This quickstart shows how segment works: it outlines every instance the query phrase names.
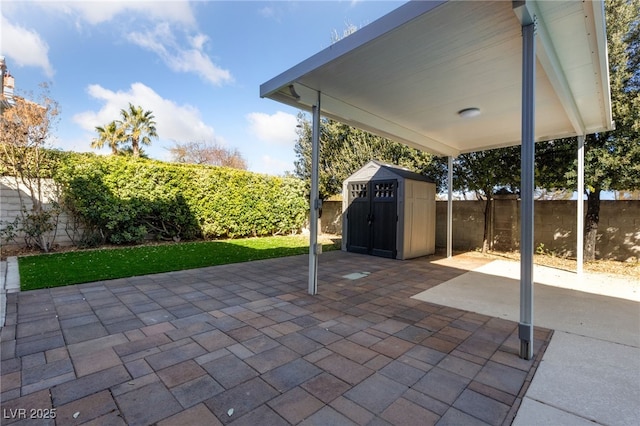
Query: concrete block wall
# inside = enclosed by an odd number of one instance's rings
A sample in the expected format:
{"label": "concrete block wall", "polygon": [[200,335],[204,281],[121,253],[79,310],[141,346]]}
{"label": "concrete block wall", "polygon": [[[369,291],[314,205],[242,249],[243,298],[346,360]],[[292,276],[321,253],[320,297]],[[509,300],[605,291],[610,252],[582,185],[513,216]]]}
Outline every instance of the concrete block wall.
{"label": "concrete block wall", "polygon": [[342,200],[333,200],[331,201],[324,201],[322,205],[322,214],[320,220],[320,232],[328,234],[333,234],[340,235],[342,231]]}
{"label": "concrete block wall", "polygon": [[620,253],[626,253],[640,260],[640,201],[625,200],[627,201],[607,201],[601,202],[600,221],[599,225],[598,240],[596,247],[597,251],[597,256],[604,258],[620,257]]}
{"label": "concrete block wall", "polygon": [[[15,188],[15,184],[8,182],[6,177],[0,177],[0,220],[4,221],[8,220],[13,221],[11,220],[21,214],[21,204],[18,191]],[[24,193],[25,200],[28,200],[28,195]],[[28,206],[29,208],[31,203],[30,202]]]}
{"label": "concrete block wall", "polygon": [[[32,204],[28,188],[21,183],[16,184],[15,178],[10,177],[0,176],[0,219],[3,229],[6,222],[12,222],[15,218],[20,216],[23,201],[27,210],[31,210]],[[59,216],[57,229],[54,244],[63,245],[71,245],[72,242],[65,230],[68,224],[69,220],[68,216],[64,213]],[[51,202],[54,197],[53,185],[51,181],[45,181],[43,185],[44,193],[45,203]],[[0,241],[4,248],[19,247],[24,245],[22,237],[18,235],[13,242]]]}
{"label": "concrete block wall", "polygon": [[[640,258],[640,200],[622,201],[602,200],[601,204],[600,219],[597,238],[596,258],[611,259],[625,261]],[[576,257],[576,240],[577,208],[575,200],[554,200],[552,201],[535,201],[534,206],[534,247],[563,256]],[[454,201],[453,206],[453,250],[464,250],[480,248],[482,243],[484,216],[484,201]],[[504,251],[518,250],[520,238],[520,200],[495,200],[492,212],[492,223],[490,228],[494,249]],[[446,247],[446,201],[437,202],[436,243],[439,247]],[[460,238],[460,231],[456,232],[456,228],[461,220],[463,224],[462,231],[464,235]],[[469,216],[473,211],[478,216],[472,221]],[[477,223],[475,232],[468,224]],[[584,200],[585,213],[587,207]]]}
{"label": "concrete block wall", "polygon": [[576,238],[577,210],[576,201],[536,201],[534,204],[534,248],[540,250],[548,250],[562,256],[576,257]]}
{"label": "concrete block wall", "polygon": [[[616,201],[602,200],[601,204],[599,228],[595,255],[599,258],[625,261],[640,258],[640,200]],[[534,206],[534,247],[563,256],[575,257],[576,241],[577,206],[575,200],[555,200],[553,201],[535,201]],[[453,201],[453,250],[472,250],[481,248],[484,228],[484,201]],[[493,240],[493,249],[503,251],[515,251],[519,249],[520,231],[520,201],[515,199],[496,199],[491,213],[492,219],[490,230]],[[341,231],[336,225],[340,223],[338,206],[341,202],[325,201],[323,207],[322,228],[323,232]],[[447,205],[446,201],[437,201],[436,206],[436,246],[442,248],[446,246],[446,223]],[[335,202],[336,208],[328,207]]]}
{"label": "concrete block wall", "polygon": [[[472,250],[482,246],[484,230],[484,202],[479,201],[454,202],[453,215],[453,223],[452,238],[454,250]],[[445,201],[443,202],[436,202],[436,247],[446,247],[447,206]]]}
{"label": "concrete block wall", "polygon": [[506,251],[517,250],[519,247],[520,230],[519,221],[519,205],[514,198],[503,197],[493,200],[492,217],[492,223],[491,232],[493,236],[493,250]]}

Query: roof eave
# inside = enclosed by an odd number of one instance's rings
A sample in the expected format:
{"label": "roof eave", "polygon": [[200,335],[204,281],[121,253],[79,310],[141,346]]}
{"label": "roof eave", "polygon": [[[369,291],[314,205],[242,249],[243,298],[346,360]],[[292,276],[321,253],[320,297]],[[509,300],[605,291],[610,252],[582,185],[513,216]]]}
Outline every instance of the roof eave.
{"label": "roof eave", "polygon": [[[615,124],[613,120],[610,87],[610,83],[608,53],[608,46],[606,32],[606,19],[604,2],[600,2],[592,1],[587,3],[591,5],[596,28],[596,41],[599,52],[605,53],[598,56],[598,62],[600,71],[601,83],[603,90],[603,106],[605,118],[605,126],[596,132],[615,130]],[[582,7],[589,7],[586,4]]]}

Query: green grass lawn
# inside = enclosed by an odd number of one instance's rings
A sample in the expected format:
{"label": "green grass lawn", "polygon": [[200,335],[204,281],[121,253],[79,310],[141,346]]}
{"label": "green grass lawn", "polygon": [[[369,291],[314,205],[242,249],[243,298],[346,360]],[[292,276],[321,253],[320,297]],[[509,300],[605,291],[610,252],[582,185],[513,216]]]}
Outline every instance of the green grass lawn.
{"label": "green grass lawn", "polygon": [[[196,242],[67,252],[20,257],[18,261],[22,290],[30,290],[157,273],[256,260],[288,256],[308,253],[308,237],[300,236],[280,236],[272,237],[202,242]],[[330,250],[335,247],[331,244],[323,244],[323,250]]]}

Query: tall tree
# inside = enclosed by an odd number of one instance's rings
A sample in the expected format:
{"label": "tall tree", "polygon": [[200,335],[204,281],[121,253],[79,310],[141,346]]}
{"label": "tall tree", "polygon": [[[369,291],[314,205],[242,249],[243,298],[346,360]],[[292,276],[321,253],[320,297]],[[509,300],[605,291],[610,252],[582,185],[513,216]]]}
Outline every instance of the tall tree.
{"label": "tall tree", "polygon": [[494,193],[498,187],[507,187],[514,192],[519,183],[520,161],[519,147],[508,147],[462,154],[454,160],[454,189],[461,191],[471,191],[475,193],[476,198],[485,202],[484,215],[484,226],[482,252],[486,252],[490,247],[489,229],[491,221],[491,209]]}
{"label": "tall tree", "polygon": [[244,170],[248,169],[246,161],[237,149],[227,149],[213,142],[201,141],[192,141],[183,143],[175,142],[173,147],[169,148],[170,153],[173,161],[183,163],[204,164],[227,167]]}
{"label": "tall tree", "polygon": [[105,126],[97,126],[95,129],[98,134],[98,136],[92,140],[91,147],[95,149],[101,149],[106,144],[112,151],[113,156],[119,154],[119,145],[126,141],[124,130],[118,121],[113,121]]}
{"label": "tall tree", "polygon": [[121,125],[126,138],[131,144],[133,157],[140,157],[140,144],[151,145],[151,138],[158,138],[153,113],[150,111],[144,111],[141,106],[135,106],[129,103],[128,109],[121,109]]}
{"label": "tall tree", "polygon": [[[342,184],[345,179],[371,160],[377,160],[405,167],[415,172],[423,174],[432,178],[438,182],[442,182],[445,171],[443,164],[430,154],[426,153],[332,120],[323,119],[321,123],[319,166],[319,189],[320,197],[324,199],[342,192]],[[298,116],[298,139],[294,148],[296,156],[294,175],[305,180],[309,186],[311,171],[311,124],[301,112]]]}

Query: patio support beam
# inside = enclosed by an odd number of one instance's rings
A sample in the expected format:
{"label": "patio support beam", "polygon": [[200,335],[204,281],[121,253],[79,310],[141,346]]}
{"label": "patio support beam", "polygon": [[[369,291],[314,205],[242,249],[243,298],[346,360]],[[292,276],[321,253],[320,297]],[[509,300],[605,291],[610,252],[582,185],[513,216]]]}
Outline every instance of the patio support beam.
{"label": "patio support beam", "polygon": [[521,255],[520,300],[520,320],[519,327],[520,349],[520,357],[529,360],[533,358],[533,257],[534,235],[534,194],[535,124],[535,83],[536,57],[535,36],[536,26],[535,17],[532,17],[532,23],[522,25],[523,48],[522,65],[522,134],[521,157],[521,227],[520,250]]}
{"label": "patio support beam", "polygon": [[447,188],[448,192],[447,205],[447,239],[446,243],[447,257],[448,258],[452,257],[452,231],[453,227],[452,222],[453,211],[452,206],[453,206],[452,202],[453,200],[452,196],[453,178],[453,157],[448,155],[448,167]]}
{"label": "patio support beam", "polygon": [[578,142],[577,159],[578,159],[577,182],[577,211],[576,234],[576,252],[577,266],[576,271],[579,275],[583,273],[584,254],[584,176],[584,147],[585,137],[582,135],[577,138]]}
{"label": "patio support beam", "polygon": [[321,96],[318,90],[316,103],[312,108],[312,143],[310,203],[310,237],[309,260],[309,268],[308,291],[309,295],[316,295],[318,290],[317,278],[318,256],[321,251],[321,246],[318,242],[318,221],[321,201],[319,197],[319,153]]}

